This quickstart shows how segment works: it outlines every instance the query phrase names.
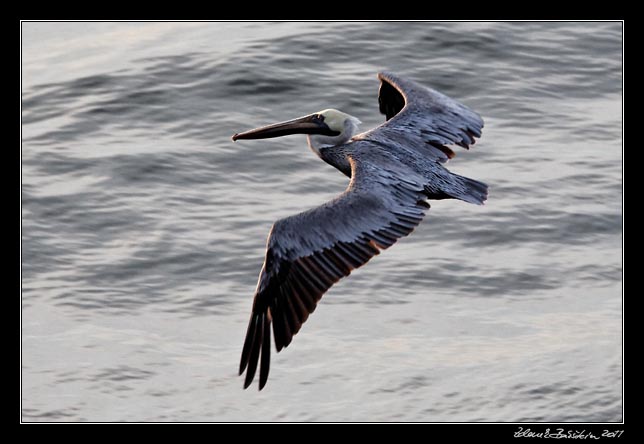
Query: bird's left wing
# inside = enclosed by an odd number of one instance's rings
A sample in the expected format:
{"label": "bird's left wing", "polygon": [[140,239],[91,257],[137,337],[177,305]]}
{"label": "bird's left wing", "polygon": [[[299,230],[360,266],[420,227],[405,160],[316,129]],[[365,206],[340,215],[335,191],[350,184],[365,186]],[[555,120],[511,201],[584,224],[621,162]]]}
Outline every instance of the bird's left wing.
{"label": "bird's left wing", "polygon": [[467,149],[475,143],[475,138],[481,137],[481,133],[484,123],[481,117],[471,109],[455,100],[435,90],[388,72],[382,72],[377,75],[381,82],[378,99],[381,113],[385,114],[387,121],[381,125],[355,137],[380,141],[401,151],[413,151],[416,155],[443,163],[456,155],[448,146],[455,144]]}
{"label": "bird's left wing", "polygon": [[[368,261],[382,249],[388,248],[400,238],[409,234],[420,222],[429,206],[425,201],[423,179],[397,160],[390,154],[367,141],[357,141],[348,159],[351,165],[351,181],[346,191],[335,199],[314,209],[277,221],[269,234],[265,261],[260,274],[240,363],[240,375],[246,370],[244,389],[250,385],[260,363],[260,390],[265,384],[269,373],[271,324],[277,352],[289,345],[324,293],[337,281]],[[370,155],[359,154],[368,150]]]}

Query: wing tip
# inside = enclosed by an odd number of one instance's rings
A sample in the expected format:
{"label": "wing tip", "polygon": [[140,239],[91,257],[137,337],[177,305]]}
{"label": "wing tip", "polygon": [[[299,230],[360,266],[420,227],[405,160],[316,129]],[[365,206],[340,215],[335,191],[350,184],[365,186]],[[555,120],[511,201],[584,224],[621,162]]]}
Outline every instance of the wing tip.
{"label": "wing tip", "polygon": [[270,331],[271,319],[265,311],[261,313],[253,313],[250,320],[242,352],[239,370],[240,377],[246,371],[243,387],[245,390],[253,383],[259,362],[259,391],[266,385],[268,377],[270,365]]}

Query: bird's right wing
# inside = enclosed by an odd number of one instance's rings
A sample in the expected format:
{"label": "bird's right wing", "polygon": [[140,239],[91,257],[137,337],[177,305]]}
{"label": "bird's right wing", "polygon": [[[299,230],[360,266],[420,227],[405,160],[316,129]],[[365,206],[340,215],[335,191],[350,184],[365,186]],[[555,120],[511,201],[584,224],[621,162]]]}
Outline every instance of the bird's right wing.
{"label": "bird's right wing", "polygon": [[[269,234],[265,261],[261,271],[240,363],[240,374],[246,370],[245,387],[249,386],[253,379],[261,356],[260,389],[265,385],[268,376],[270,361],[270,334],[272,325],[277,351],[287,346],[315,308],[322,295],[337,281],[368,261],[382,249],[388,248],[400,238],[409,234],[423,218],[429,206],[425,201],[423,178],[417,175],[393,156],[368,142],[353,142],[370,151],[368,156],[355,156],[348,159],[352,168],[352,179],[346,191],[337,198],[317,208],[277,221]],[[359,147],[354,149],[354,155],[360,151]]]}
{"label": "bird's right wing", "polygon": [[424,157],[444,162],[455,156],[454,152],[446,146],[455,144],[467,149],[475,143],[475,138],[481,137],[481,131],[484,125],[482,118],[468,107],[437,91],[387,72],[377,74],[381,82],[378,99],[381,113],[386,115],[387,122],[355,138],[378,141],[389,146],[394,146],[400,150],[413,150]]}

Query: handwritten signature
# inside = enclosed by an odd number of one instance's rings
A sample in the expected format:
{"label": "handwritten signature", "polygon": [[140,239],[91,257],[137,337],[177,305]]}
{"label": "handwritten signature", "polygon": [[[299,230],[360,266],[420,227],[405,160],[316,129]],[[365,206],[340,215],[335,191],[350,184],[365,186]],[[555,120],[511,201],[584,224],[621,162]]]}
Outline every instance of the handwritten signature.
{"label": "handwritten signature", "polygon": [[582,439],[595,439],[597,440],[603,438],[619,438],[623,434],[624,430],[603,430],[600,436],[592,432],[584,430],[566,430],[563,428],[559,428],[552,430],[546,427],[545,431],[533,431],[529,428],[519,427],[517,431],[513,434],[515,438],[533,438],[556,439],[573,439],[577,440]]}

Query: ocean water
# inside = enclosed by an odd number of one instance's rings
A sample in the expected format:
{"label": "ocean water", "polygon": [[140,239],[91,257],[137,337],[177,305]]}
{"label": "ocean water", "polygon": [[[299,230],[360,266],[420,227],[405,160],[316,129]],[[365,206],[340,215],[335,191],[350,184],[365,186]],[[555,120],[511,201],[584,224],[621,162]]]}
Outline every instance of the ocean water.
{"label": "ocean water", "polygon": [[[609,22],[413,22],[409,23],[365,22],[224,22],[64,23],[28,22],[22,23],[22,421],[545,421],[617,422],[623,420],[623,254],[622,23]],[[385,69],[416,80],[468,104],[486,120],[483,136],[471,151],[460,150],[447,166],[451,171],[489,183],[491,196],[484,207],[456,201],[434,201],[423,223],[409,236],[336,285],[326,295],[288,349],[273,355],[270,379],[264,391],[243,390],[237,367],[268,231],[274,220],[320,205],[345,189],[348,179],[310,153],[303,136],[234,143],[229,139],[235,132],[333,107],[359,117],[365,130],[379,124],[376,72]]]}

